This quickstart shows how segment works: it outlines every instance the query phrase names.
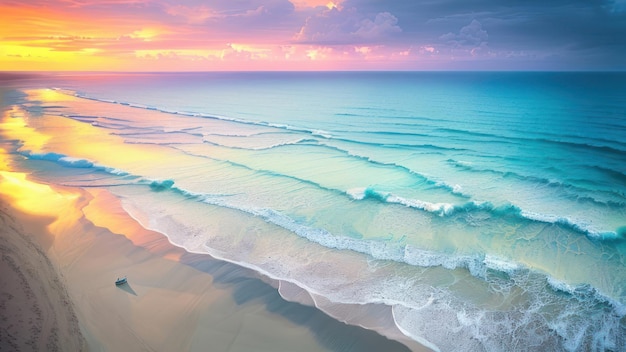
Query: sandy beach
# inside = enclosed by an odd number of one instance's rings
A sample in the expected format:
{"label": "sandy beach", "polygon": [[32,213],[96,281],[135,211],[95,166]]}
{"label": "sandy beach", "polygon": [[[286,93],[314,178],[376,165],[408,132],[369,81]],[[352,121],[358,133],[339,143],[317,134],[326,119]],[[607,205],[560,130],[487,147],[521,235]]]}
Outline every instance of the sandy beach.
{"label": "sandy beach", "polygon": [[73,305],[61,278],[36,239],[40,234],[46,234],[45,227],[50,220],[46,218],[35,218],[11,209],[5,199],[0,199],[0,252],[2,256],[0,263],[0,342],[0,350],[15,351],[41,350],[54,351],[76,351],[87,350],[86,342],[81,333]]}
{"label": "sandy beach", "polygon": [[[124,212],[119,201],[105,190],[91,189],[87,192],[75,189],[59,190],[44,186],[35,192],[16,193],[17,188],[35,187],[31,181],[13,178],[14,173],[4,172],[4,183],[0,183],[2,235],[0,245],[2,252],[2,270],[0,346],[2,350],[72,350],[119,351],[123,350],[188,351],[406,351],[407,346],[360,327],[347,325],[329,317],[315,308],[285,301],[270,282],[250,270],[203,255],[189,253],[172,245],[160,234],[146,230]],[[30,213],[26,212],[29,197],[37,197],[40,207],[32,207]],[[129,284],[118,287],[114,285],[115,278],[126,274]],[[46,199],[55,203],[46,205]],[[419,349],[415,343],[410,349]]]}

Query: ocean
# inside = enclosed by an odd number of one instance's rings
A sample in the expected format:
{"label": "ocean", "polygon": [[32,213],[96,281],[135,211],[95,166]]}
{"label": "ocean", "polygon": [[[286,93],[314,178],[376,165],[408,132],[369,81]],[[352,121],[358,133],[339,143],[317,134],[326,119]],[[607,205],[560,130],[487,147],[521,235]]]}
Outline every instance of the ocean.
{"label": "ocean", "polygon": [[37,181],[65,187],[104,188],[120,199],[126,212],[146,228],[163,233],[174,245],[249,268],[278,282],[278,291],[285,299],[316,307],[334,318],[384,333],[394,329],[436,351],[519,351],[523,350],[582,351],[626,351],[626,73],[536,72],[218,72],[212,73],[59,73],[28,75],[4,82],[3,101],[18,101],[7,108],[0,123],[0,147],[8,154],[12,167],[29,173]]}

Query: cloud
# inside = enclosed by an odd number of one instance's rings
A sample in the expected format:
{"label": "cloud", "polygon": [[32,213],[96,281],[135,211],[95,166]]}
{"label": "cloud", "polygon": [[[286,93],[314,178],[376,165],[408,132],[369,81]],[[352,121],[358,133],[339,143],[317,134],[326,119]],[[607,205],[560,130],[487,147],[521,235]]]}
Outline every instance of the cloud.
{"label": "cloud", "polygon": [[192,24],[201,23],[205,22],[207,19],[219,16],[217,12],[208,7],[202,5],[198,6],[186,6],[177,4],[170,6],[166,6],[166,13],[171,15],[180,17],[184,18],[187,22]]}
{"label": "cloud", "polygon": [[[64,60],[72,55],[110,56],[113,61],[123,62],[137,50],[144,50],[147,56],[154,57],[159,53],[170,61],[192,58],[214,58],[213,51],[226,53],[225,57],[258,62],[262,60],[284,60],[271,67],[282,68],[284,61],[321,64],[325,61],[344,60],[378,60],[381,70],[399,60],[406,60],[408,66],[428,59],[442,67],[448,62],[455,69],[460,61],[498,60],[498,68],[512,67],[587,69],[626,69],[626,0],[561,0],[539,1],[497,0],[231,0],[5,0],[0,6],[0,31],[0,47],[5,55],[49,55],[53,59]],[[246,47],[230,47],[227,43],[245,43]],[[273,48],[269,52],[257,48]]]}
{"label": "cloud", "polygon": [[359,37],[367,39],[377,39],[384,38],[390,35],[401,32],[401,28],[397,24],[399,19],[387,12],[377,14],[373,21],[367,18],[361,21],[361,25],[355,33]]}
{"label": "cloud", "polygon": [[201,23],[207,20],[213,20],[216,22],[234,21],[236,22],[247,19],[252,21],[260,19],[273,20],[275,24],[293,13],[295,9],[294,4],[288,0],[258,0],[224,1],[210,0],[184,5],[177,2],[165,3],[162,5],[169,15],[181,17],[186,19],[191,23]]}
{"label": "cloud", "polygon": [[469,46],[478,47],[483,46],[487,44],[488,34],[482,27],[481,23],[473,19],[471,23],[461,28],[457,35],[450,32],[441,36],[440,39],[445,42],[454,46]]}
{"label": "cloud", "polygon": [[393,35],[402,31],[398,24],[398,20],[395,16],[388,12],[382,12],[378,13],[373,16],[368,16],[361,13],[355,8],[331,7],[308,18],[300,30],[296,37],[296,42],[333,45],[334,44],[357,44],[381,42],[387,40]]}
{"label": "cloud", "polygon": [[[454,43],[459,48],[472,46],[479,47],[481,43],[488,43],[490,52],[497,52],[504,61],[508,60],[505,53],[535,53],[527,60],[543,60],[547,57],[559,56],[561,61],[567,61],[574,65],[594,61],[587,56],[604,57],[606,61],[599,65],[606,67],[605,63],[610,61],[613,67],[626,67],[626,64],[619,64],[620,58],[626,57],[626,0],[561,0],[539,1],[501,0],[479,0],[473,1],[453,0],[420,1],[412,0],[344,0],[343,7],[357,7],[360,12],[368,14],[386,12],[393,14],[402,28],[402,32],[393,36],[394,43],[401,43],[415,47],[430,45],[451,47]],[[488,34],[487,40],[482,40],[478,32],[473,38],[460,32],[460,28],[468,26],[475,19]],[[448,44],[445,39],[457,42]]]}

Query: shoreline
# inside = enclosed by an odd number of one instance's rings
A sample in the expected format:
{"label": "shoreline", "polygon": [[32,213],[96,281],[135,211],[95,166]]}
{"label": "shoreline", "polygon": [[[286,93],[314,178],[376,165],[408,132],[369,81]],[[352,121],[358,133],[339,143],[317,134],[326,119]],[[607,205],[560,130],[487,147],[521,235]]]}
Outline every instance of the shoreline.
{"label": "shoreline", "polygon": [[[13,208],[8,196],[0,194],[3,222],[14,221],[18,224],[40,225],[29,232],[40,253],[49,257],[50,268],[59,270],[62,278],[56,281],[67,291],[69,304],[75,307],[73,326],[79,326],[83,336],[72,350],[202,350],[209,346],[216,351],[266,351],[287,350],[310,351],[410,351],[403,343],[388,339],[374,331],[341,322],[313,307],[285,301],[268,279],[251,270],[201,254],[190,253],[171,244],[164,235],[144,229],[113,200],[114,196],[101,189],[71,190],[75,196],[56,217],[28,214]],[[130,283],[119,287],[114,286],[115,277],[127,275]]]}

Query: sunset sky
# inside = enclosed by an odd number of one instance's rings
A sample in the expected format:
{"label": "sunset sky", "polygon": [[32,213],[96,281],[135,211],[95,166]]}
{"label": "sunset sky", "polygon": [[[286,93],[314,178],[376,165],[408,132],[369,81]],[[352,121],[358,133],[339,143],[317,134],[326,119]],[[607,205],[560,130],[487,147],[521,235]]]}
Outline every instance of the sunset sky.
{"label": "sunset sky", "polygon": [[340,0],[168,0],[0,0],[0,71],[19,71],[83,70],[92,71],[202,71],[225,70],[626,70],[626,0]]}

